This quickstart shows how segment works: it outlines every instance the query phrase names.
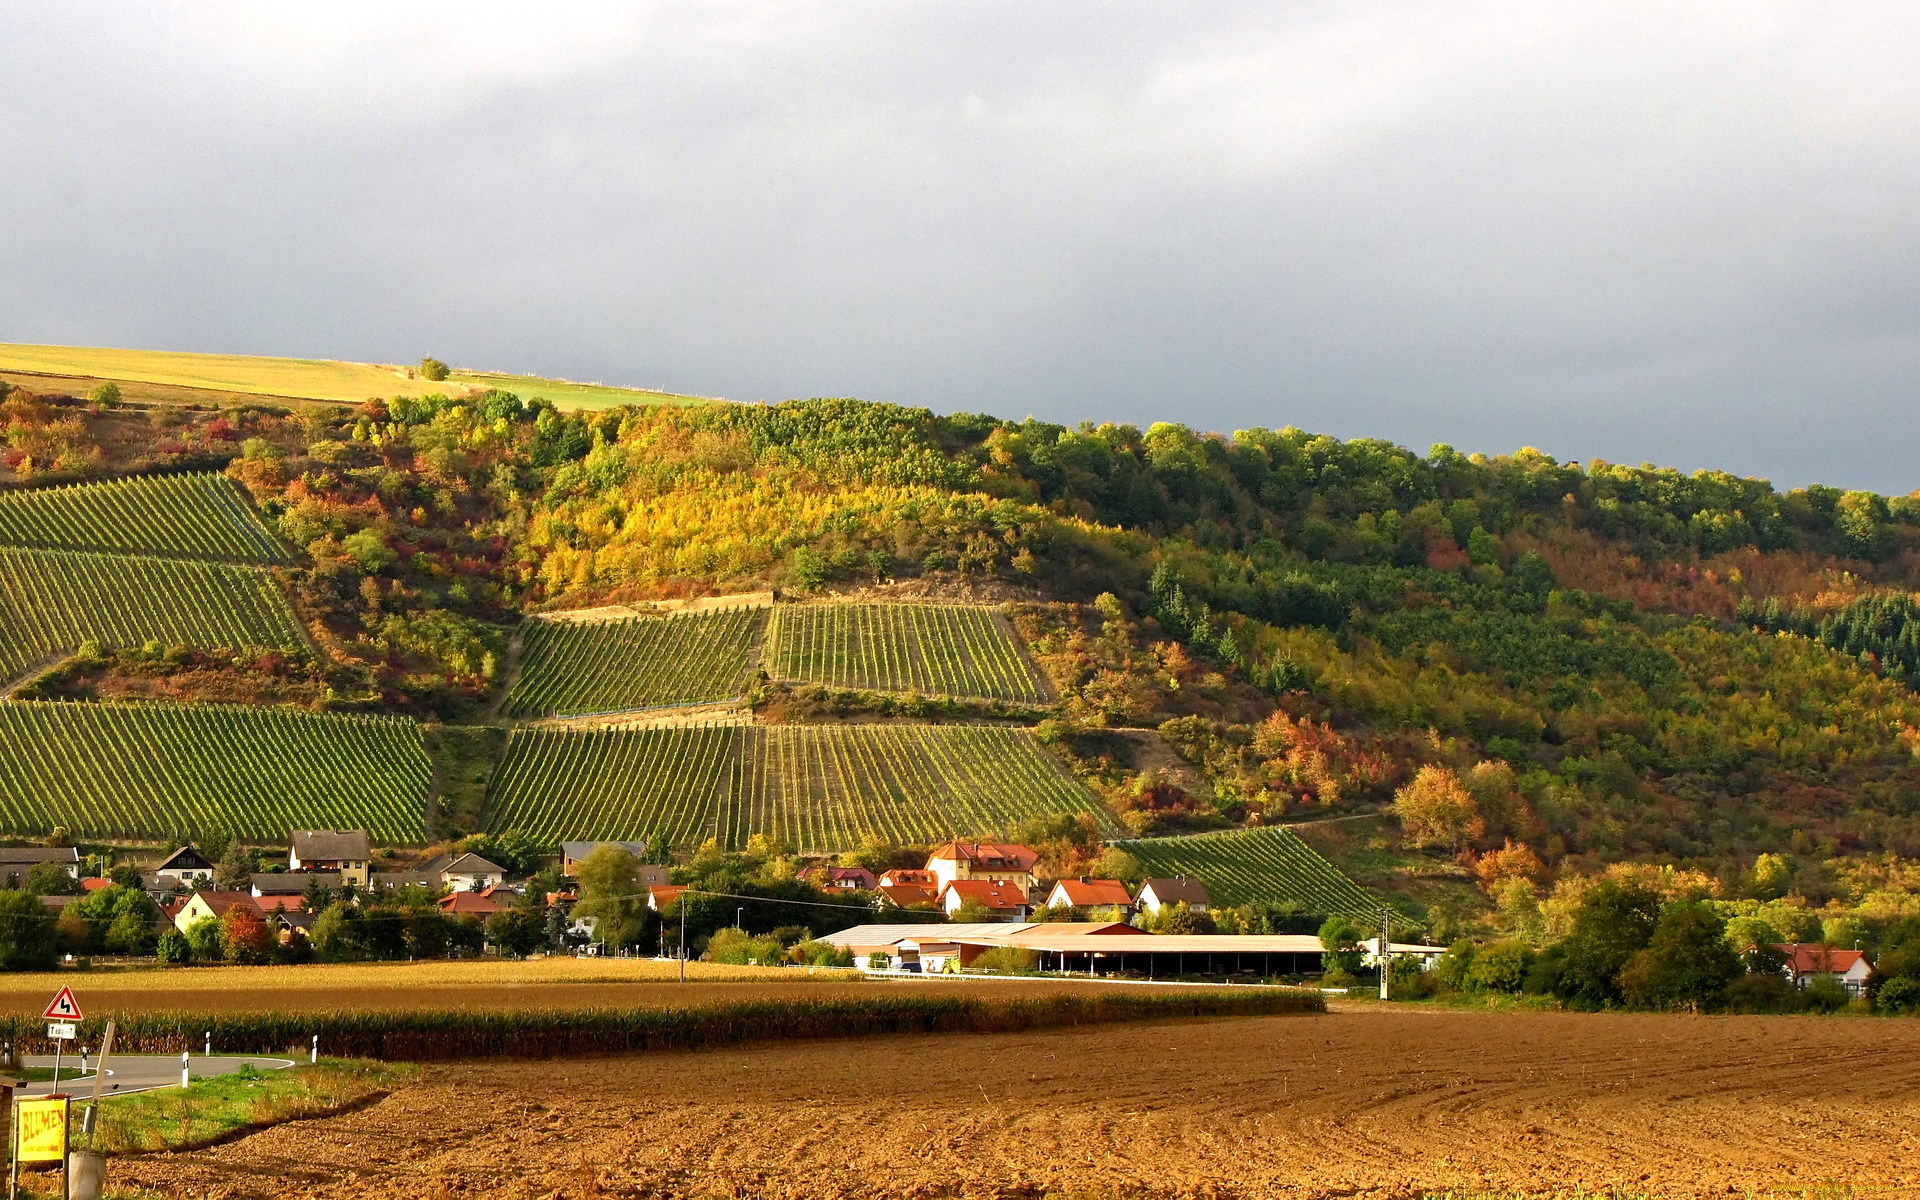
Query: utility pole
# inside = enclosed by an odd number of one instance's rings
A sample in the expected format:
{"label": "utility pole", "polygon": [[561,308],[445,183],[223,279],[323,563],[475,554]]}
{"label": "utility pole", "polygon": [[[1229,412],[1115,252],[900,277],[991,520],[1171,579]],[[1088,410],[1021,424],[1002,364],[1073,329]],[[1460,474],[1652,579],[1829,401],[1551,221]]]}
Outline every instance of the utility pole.
{"label": "utility pole", "polygon": [[1382,1001],[1390,999],[1390,979],[1392,960],[1390,945],[1391,923],[1390,909],[1383,907],[1380,912],[1380,928],[1377,957],[1380,970],[1379,996]]}
{"label": "utility pole", "polygon": [[684,983],[686,979],[686,908],[688,892],[683,891],[679,899],[680,915],[679,944],[679,969],[680,981]]}

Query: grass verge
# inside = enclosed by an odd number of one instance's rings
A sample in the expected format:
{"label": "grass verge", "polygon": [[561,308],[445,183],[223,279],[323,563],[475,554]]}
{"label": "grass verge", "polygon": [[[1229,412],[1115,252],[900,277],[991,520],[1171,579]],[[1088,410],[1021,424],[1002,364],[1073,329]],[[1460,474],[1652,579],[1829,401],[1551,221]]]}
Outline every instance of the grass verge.
{"label": "grass verge", "polygon": [[110,1154],[189,1150],[216,1144],[286,1121],[331,1115],[355,1108],[384,1096],[390,1087],[411,1077],[414,1071],[406,1065],[324,1058],[318,1063],[277,1071],[256,1071],[248,1067],[236,1073],[198,1080],[185,1089],[169,1088],[109,1098],[102,1102],[95,1147]]}

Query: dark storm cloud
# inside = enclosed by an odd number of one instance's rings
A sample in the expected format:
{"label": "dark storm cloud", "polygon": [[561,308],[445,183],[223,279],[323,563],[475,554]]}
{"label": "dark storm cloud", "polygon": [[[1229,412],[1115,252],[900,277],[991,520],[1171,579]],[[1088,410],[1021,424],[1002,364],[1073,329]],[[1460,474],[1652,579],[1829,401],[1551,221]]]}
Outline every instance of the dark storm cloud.
{"label": "dark storm cloud", "polygon": [[0,14],[9,68],[0,74],[0,339],[408,360],[430,352],[453,361],[750,398],[832,393],[1055,419],[1177,420],[1221,430],[1263,423],[1500,452],[1531,443],[1563,457],[1670,463],[1905,492],[1920,485],[1911,408],[1920,360],[1920,93],[1911,59],[1920,20],[1912,6],[1743,4],[876,5],[602,8],[375,7],[13,6]]}

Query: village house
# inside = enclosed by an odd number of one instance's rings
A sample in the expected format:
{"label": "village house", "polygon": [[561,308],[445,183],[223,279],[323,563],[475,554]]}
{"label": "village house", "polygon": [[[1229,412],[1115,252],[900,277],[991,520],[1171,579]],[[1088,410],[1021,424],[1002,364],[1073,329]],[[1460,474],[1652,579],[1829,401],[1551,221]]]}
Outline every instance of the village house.
{"label": "village house", "polygon": [[877,885],[882,888],[893,886],[912,886],[923,887],[937,895],[940,885],[939,877],[933,871],[921,869],[889,869],[878,876]]}
{"label": "village house", "polygon": [[950,917],[969,903],[989,911],[997,921],[1025,921],[1030,909],[1026,889],[1014,882],[995,879],[963,879],[948,882],[940,894],[938,903]]}
{"label": "village house", "polygon": [[53,862],[63,867],[71,879],[79,876],[78,850],[73,847],[0,847],[0,883],[11,890],[20,887],[27,873],[42,863]]}
{"label": "village house", "polygon": [[1835,977],[1851,996],[1863,995],[1872,966],[1863,951],[1831,948],[1817,943],[1785,943],[1774,947],[1787,957],[1783,972],[1796,988],[1804,989],[1822,975]]}
{"label": "village house", "polygon": [[560,843],[561,855],[561,874],[568,879],[578,877],[579,866],[593,851],[604,846],[612,846],[624,850],[636,859],[644,861],[648,851],[648,843],[644,841],[564,841]]}
{"label": "village house", "polygon": [[1037,882],[1033,871],[1039,856],[1028,847],[1019,844],[963,843],[955,841],[934,848],[924,868],[934,875],[937,889],[943,889],[953,882],[987,880],[1011,883],[1024,895],[1032,890]]}
{"label": "village house", "polygon": [[1135,902],[1139,911],[1158,915],[1162,907],[1174,904],[1184,904],[1189,911],[1197,913],[1206,912],[1210,904],[1210,897],[1206,887],[1197,881],[1181,876],[1169,879],[1146,879],[1141,885]]}
{"label": "village house", "polygon": [[505,909],[508,905],[495,898],[470,890],[458,890],[436,901],[441,910],[449,916],[471,916],[483,921],[488,917]]}
{"label": "village house", "polygon": [[1064,907],[1072,910],[1078,915],[1084,915],[1094,909],[1113,909],[1123,916],[1130,915],[1134,899],[1125,884],[1117,880],[1082,877],[1057,881],[1047,899],[1046,906],[1050,908]]}
{"label": "village house", "polygon": [[442,885],[456,892],[479,892],[504,883],[505,869],[474,853],[464,853],[455,857],[440,870],[439,874]]}
{"label": "village house", "polygon": [[193,887],[199,884],[210,883],[215,869],[214,865],[191,844],[177,850],[161,863],[153,873],[160,886],[178,886]]}
{"label": "village house", "polygon": [[340,889],[343,875],[337,872],[315,872],[302,874],[284,873],[256,873],[251,876],[250,891],[258,906],[264,911],[283,909],[301,909],[307,891],[315,885],[336,892]]}
{"label": "village house", "polygon": [[209,917],[224,921],[229,911],[238,906],[252,910],[255,914],[264,918],[265,914],[249,892],[237,891],[226,892],[214,891],[200,891],[187,898],[173,914],[174,925],[182,934],[200,921]]}
{"label": "village house", "polygon": [[935,905],[940,895],[933,886],[907,883],[891,884],[882,881],[877,890],[888,903],[903,908]]}
{"label": "village house", "polygon": [[291,836],[288,860],[289,871],[337,873],[343,881],[363,889],[369,885],[372,858],[368,834],[361,830],[311,830],[294,832]]}
{"label": "village house", "polygon": [[827,867],[825,871],[827,886],[832,889],[849,890],[874,890],[878,883],[872,872],[863,867]]}
{"label": "village house", "polygon": [[681,895],[688,890],[687,886],[662,884],[647,886],[648,906],[653,911],[662,912],[677,901]]}

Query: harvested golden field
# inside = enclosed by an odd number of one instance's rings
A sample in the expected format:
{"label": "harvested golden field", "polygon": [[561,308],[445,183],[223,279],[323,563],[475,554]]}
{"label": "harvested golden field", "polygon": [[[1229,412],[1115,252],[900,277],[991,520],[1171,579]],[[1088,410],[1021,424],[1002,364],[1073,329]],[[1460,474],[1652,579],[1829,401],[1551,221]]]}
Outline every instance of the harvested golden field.
{"label": "harvested golden field", "polygon": [[646,959],[547,958],[515,963],[484,960],[262,967],[150,968],[85,972],[0,974],[0,1016],[37,1016],[60,986],[71,986],[87,1013],[372,1011],[403,1009],[633,1007],[803,995],[866,994],[885,983],[864,980],[852,970],[738,967],[696,962],[687,964],[687,984],[680,984],[677,964]]}
{"label": "harvested golden field", "polygon": [[1799,1191],[1832,1185],[1889,1195],[1920,1195],[1920,1021],[1498,1013],[1387,1010],[1113,1026],[1027,1034],[914,1037],[565,1062],[430,1066],[373,1108],[330,1119],[281,1126],[208,1151],[115,1161],[113,1180],[180,1197],[708,1197],[1241,1197],[1402,1196],[1454,1189],[1561,1194],[1578,1189],[1683,1196]]}

